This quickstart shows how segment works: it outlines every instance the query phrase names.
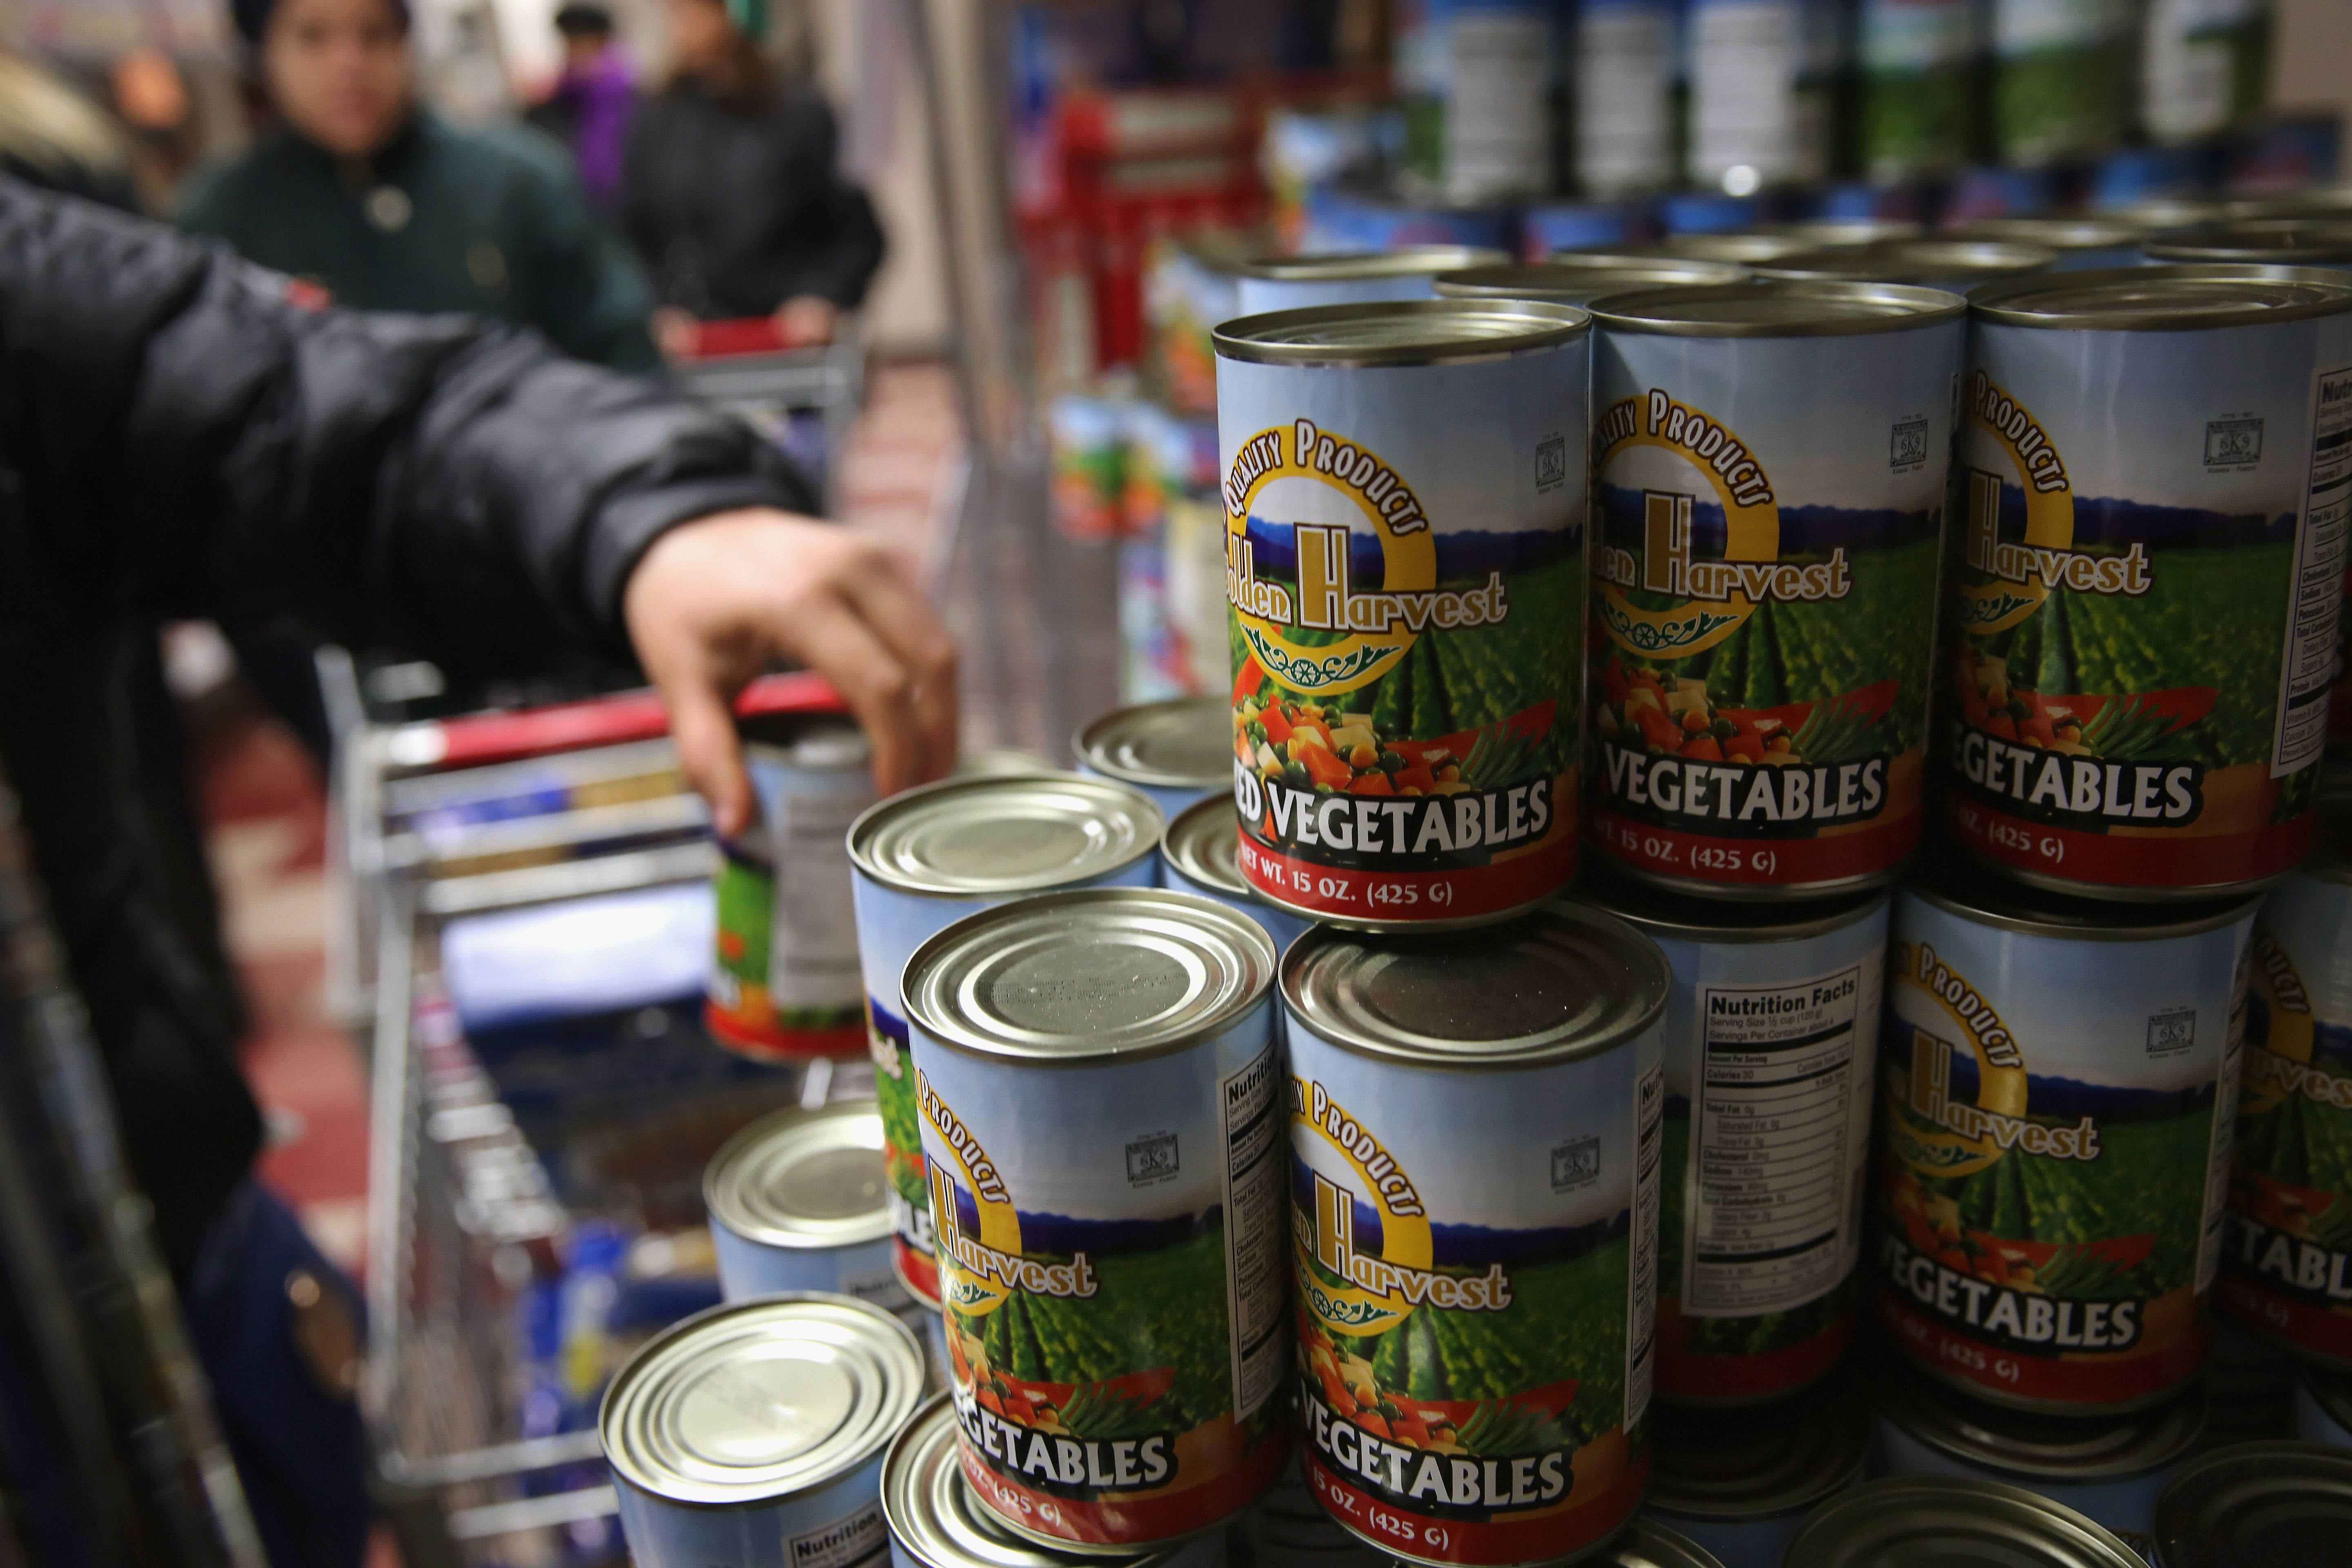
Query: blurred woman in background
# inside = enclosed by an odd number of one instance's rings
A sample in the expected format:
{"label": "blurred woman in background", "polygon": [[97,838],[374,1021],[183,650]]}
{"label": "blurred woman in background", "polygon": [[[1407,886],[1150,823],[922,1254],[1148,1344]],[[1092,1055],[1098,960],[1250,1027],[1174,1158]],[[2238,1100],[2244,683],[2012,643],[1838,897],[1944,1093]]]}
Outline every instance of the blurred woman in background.
{"label": "blurred woman in background", "polygon": [[884,238],[867,197],[836,171],[838,135],[832,112],[814,88],[782,81],[761,48],[766,16],[763,0],[667,0],[673,65],[667,85],[640,105],[631,125],[623,164],[620,221],[656,282],[657,336],[673,354],[692,346],[695,321],[772,317],[787,344],[818,343],[832,338],[838,312],[858,306],[884,255]]}

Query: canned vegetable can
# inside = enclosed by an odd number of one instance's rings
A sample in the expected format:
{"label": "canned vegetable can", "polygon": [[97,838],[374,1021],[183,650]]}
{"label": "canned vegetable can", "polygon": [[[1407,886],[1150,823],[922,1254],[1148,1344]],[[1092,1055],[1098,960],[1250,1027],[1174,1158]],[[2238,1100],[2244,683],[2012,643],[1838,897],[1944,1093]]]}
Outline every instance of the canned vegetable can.
{"label": "canned vegetable can", "polygon": [[1862,1479],[1870,1440],[1871,1413],[1859,1378],[1848,1366],[1798,1395],[1726,1418],[1718,1412],[1662,1405],[1654,1416],[1653,1476],[1645,1517],[1664,1523],[1714,1554],[1726,1568],[1779,1568],[1790,1539],[1814,1507]]}
{"label": "canned vegetable can", "polygon": [[1995,1404],[2054,1412],[2130,1409],[2162,1403],[2197,1375],[2210,1335],[2205,1306],[2219,1265],[2243,1030],[2244,965],[2254,908],[2250,900],[2198,906],[2152,925],[2130,910],[2030,892],[1954,866],[1902,889],[1895,901],[1882,1056],[1877,1205],[1881,1321],[1892,1347],[1927,1374]]}
{"label": "canned vegetable can", "polygon": [[1856,23],[1861,86],[1859,163],[1864,174],[1881,184],[1947,174],[1967,163],[1971,148],[1979,18],[1978,0],[1861,0]]}
{"label": "canned vegetable can", "polygon": [[1596,306],[1594,464],[1598,526],[1591,654],[1591,800],[1595,847],[1629,874],[1666,886],[1763,899],[1843,892],[1891,881],[1920,837],[1936,563],[1965,303],[1942,290],[1818,280],[1616,295]]}
{"label": "canned vegetable can", "polygon": [[2021,1488],[1959,1477],[1880,1479],[1852,1489],[1822,1506],[1806,1521],[1790,1544],[1783,1568],[1879,1568],[1891,1564],[2000,1564],[2003,1568],[2148,1568],[2147,1560],[2125,1542],[2089,1518]]}
{"label": "canned vegetable can", "polygon": [[1666,1097],[1656,1388],[1662,1401],[1747,1405],[1785,1395],[1828,1373],[1846,1348],[1854,1312],[1850,1280],[1861,1255],[1875,1056],[1888,923],[1886,895],[1876,892],[1804,910],[1685,900],[1615,878],[1588,877],[1579,893],[1656,942],[1670,962],[1674,984],[1664,1024]]}
{"label": "canned vegetable can", "polygon": [[2156,237],[2145,246],[2148,259],[2163,263],[2224,263],[2317,267],[2352,274],[2352,213],[2326,218],[2287,217],[2248,218],[2189,228]]}
{"label": "canned vegetable can", "polygon": [[1835,0],[1687,0],[1685,26],[1688,66],[1687,172],[1695,184],[1743,197],[1763,186],[1819,182],[1828,176],[1831,163],[1832,91],[1843,63],[1843,6]]}
{"label": "canned vegetable can", "polygon": [[1164,890],[1120,889],[1052,894],[971,917],[942,931],[910,959],[905,979],[964,1471],[980,1500],[1016,1535],[1079,1551],[1162,1545],[1224,1523],[1265,1488],[1286,1456],[1289,1429],[1278,1394],[1288,1368],[1281,1248],[1280,1058],[1274,1031],[1274,946],[1256,924],[1213,902]]}
{"label": "canned vegetable can", "polygon": [[1437,300],[1286,312],[1229,322],[1217,335],[1235,720],[1234,796],[1243,820],[1242,874],[1263,897],[1297,914],[1367,929],[1460,926],[1506,918],[1552,897],[1575,870],[1589,318],[1581,310],[1535,301]]}
{"label": "canned vegetable can", "polygon": [[2137,9],[2104,0],[1988,0],[1992,58],[1991,135],[2000,162],[2021,165],[2041,165],[2095,154],[2121,141],[2127,128],[2135,48],[2130,28]]}
{"label": "canned vegetable can", "polygon": [[1342,1528],[1411,1563],[1502,1565],[1579,1560],[1602,1552],[1637,1508],[1646,1482],[1664,1091],[1659,1026],[1671,980],[1656,945],[1601,911],[1562,902],[1512,926],[1473,935],[1382,939],[1319,927],[1286,953],[1282,977],[1291,1069],[1291,1225],[1306,1468],[1313,1493]]}
{"label": "canned vegetable can", "polygon": [[877,1096],[883,1121],[897,1260],[902,1275],[919,1299],[937,1301],[939,1291],[913,1070],[907,1058],[908,1033],[899,984],[907,961],[923,942],[963,916],[1027,894],[1092,886],[1150,887],[1158,882],[1157,847],[1165,817],[1150,799],[1125,784],[1069,775],[1011,773],[961,778],[905,793],[871,808],[852,826],[848,838]]}
{"label": "canned vegetable can", "polygon": [[720,840],[720,868],[715,881],[717,949],[704,1016],[712,1037],[739,1053],[764,1059],[792,1060],[855,1054],[863,1047],[862,991],[845,834],[850,824],[874,802],[867,742],[855,725],[841,720],[763,717],[742,721],[745,763],[754,789],[759,819],[740,838]]}
{"label": "canned vegetable can", "polygon": [[2305,1356],[2340,1369],[2352,1369],[2352,979],[2342,956],[2352,952],[2352,858],[2347,858],[2344,826],[2330,820],[2319,852],[2270,894],[2253,927],[2246,1055],[2236,1130],[2236,1160],[2219,1300],[2234,1321]]}
{"label": "canned vegetable can", "polygon": [[2139,120],[2151,139],[2159,143],[2190,142],[2224,132],[2261,108],[2268,89],[2272,16],[2270,0],[2147,0],[2141,70]]}
{"label": "canned vegetable can", "polygon": [[1072,743],[1082,774],[1120,781],[1150,796],[1171,819],[1206,796],[1227,793],[1234,743],[1231,704],[1218,697],[1183,697],[1118,709],[1084,726]]}
{"label": "canned vegetable can", "polygon": [[1959,229],[1954,237],[2034,245],[2057,252],[2056,271],[2110,270],[2143,264],[2141,248],[2156,231],[2148,223],[2130,219],[2119,214],[2098,214],[2086,216],[2012,216],[1979,217]]}
{"label": "canned vegetable can", "polygon": [[2352,1454],[2304,1442],[2243,1443],[2207,1453],[2186,1467],[2166,1488],[2158,1501],[2155,1562],[2164,1568],[2235,1568],[2253,1564],[2319,1564],[2343,1562],[2352,1532]]}
{"label": "canned vegetable can", "polygon": [[2352,1449],[2352,1377],[2320,1367],[2305,1368],[2296,1380],[2293,1398],[2293,1435],[2301,1441],[2343,1449]]}
{"label": "canned vegetable can", "polygon": [[1738,283],[1747,277],[1745,269],[1728,264],[1664,258],[1562,257],[1544,262],[1475,268],[1439,275],[1433,287],[1440,299],[1532,300],[1580,307],[1607,294],[1672,286]]}
{"label": "canned vegetable can", "polygon": [[1655,190],[1675,182],[1675,93],[1676,16],[1674,0],[1585,0],[1574,8],[1573,170],[1576,187],[1591,197],[1616,197]]}
{"label": "canned vegetable can", "polygon": [[1202,801],[1171,821],[1161,845],[1162,885],[1171,890],[1211,899],[1246,916],[1264,929],[1279,953],[1314,923],[1268,903],[1253,892],[1240,873],[1238,860],[1239,817],[1233,801],[1227,796]]}
{"label": "canned vegetable can", "polygon": [[2094,1520],[2146,1553],[2153,1531],[2157,1500],[2166,1482],[2204,1442],[2206,1406],[2202,1392],[2193,1385],[2177,1399],[2147,1410],[2093,1416],[2060,1416],[2003,1409],[1968,1399],[1895,1366],[1874,1367],[1871,1390],[1878,1410],[1871,1462],[1873,1476],[1965,1476],[2026,1488]]}
{"label": "canned vegetable can", "polygon": [[723,1144],[705,1172],[704,1193],[723,1294],[729,1301],[782,1292],[816,1290],[852,1296],[899,1312],[912,1304],[893,1272],[892,1234],[881,1118],[872,1100],[848,1099],[813,1110],[790,1108],[757,1121]]}
{"label": "canned vegetable can", "polygon": [[630,1555],[638,1568],[856,1568],[879,1560],[890,1543],[879,1494],[884,1450],[923,1398],[924,1358],[912,1331],[882,1308],[844,1297],[807,1292],[731,1303],[689,1317],[646,1342],[615,1374],[602,1401],[598,1426]]}
{"label": "canned vegetable can", "polygon": [[1458,203],[1520,198],[1548,195],[1554,184],[1554,106],[1561,8],[1550,0],[1411,0],[1398,8],[1393,65],[1405,123],[1405,170],[1420,184]]}
{"label": "canned vegetable can", "polygon": [[889,1531],[892,1568],[1077,1568],[1083,1564],[1118,1563],[1129,1568],[1218,1568],[1223,1560],[1223,1541],[1211,1534],[1175,1547],[1114,1556],[1083,1555],[1035,1543],[1014,1535],[978,1503],[961,1469],[957,1438],[959,1425],[951,1394],[940,1394],[917,1411],[893,1442],[884,1460],[880,1494]]}
{"label": "canned vegetable can", "polygon": [[[1238,317],[1299,309],[1370,302],[1422,300],[1431,298],[1431,279],[1440,273],[1507,262],[1509,257],[1500,250],[1460,245],[1425,243],[1372,251],[1295,256],[1268,255],[1236,263]],[[1218,368],[1221,410],[1225,369],[1221,362]],[[1221,343],[1216,350],[1221,361],[1225,352]]]}
{"label": "canned vegetable can", "polygon": [[2029,278],[1977,289],[1948,550],[1938,769],[1949,832],[1966,851],[2041,888],[2129,900],[2206,897],[2257,889],[2294,865],[2311,840],[2352,495],[2352,287],[2337,275],[2302,268],[2196,267]]}

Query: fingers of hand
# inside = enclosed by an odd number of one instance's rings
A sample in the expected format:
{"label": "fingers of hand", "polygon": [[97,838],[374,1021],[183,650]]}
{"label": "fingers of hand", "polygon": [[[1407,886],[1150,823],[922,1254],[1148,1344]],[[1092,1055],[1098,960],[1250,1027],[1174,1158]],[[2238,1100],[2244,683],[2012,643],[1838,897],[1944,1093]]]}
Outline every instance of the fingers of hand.
{"label": "fingers of hand", "polygon": [[918,727],[912,701],[912,676],[860,614],[843,597],[828,595],[800,605],[797,643],[805,660],[834,685],[861,725],[873,750],[874,776],[878,792],[887,795],[921,781],[928,746]]}
{"label": "fingers of hand", "polygon": [[913,729],[918,740],[917,783],[942,776],[952,765],[956,749],[957,696],[957,656],[955,645],[940,618],[893,559],[879,549],[870,549],[847,565],[842,584],[849,604],[893,654],[909,679]]}

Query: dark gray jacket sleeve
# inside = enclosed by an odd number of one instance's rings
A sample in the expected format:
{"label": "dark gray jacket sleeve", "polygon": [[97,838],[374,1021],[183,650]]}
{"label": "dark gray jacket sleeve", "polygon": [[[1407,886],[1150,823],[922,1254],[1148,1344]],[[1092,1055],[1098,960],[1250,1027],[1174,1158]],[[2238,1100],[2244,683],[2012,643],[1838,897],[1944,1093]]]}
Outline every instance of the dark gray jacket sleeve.
{"label": "dark gray jacket sleeve", "polygon": [[35,543],[59,576],[119,611],[244,619],[292,612],[350,641],[397,641],[461,668],[515,668],[562,646],[625,655],[618,603],[627,575],[649,542],[671,525],[719,510],[761,503],[810,510],[813,498],[783,459],[745,426],[675,395],[560,357],[538,336],[459,317],[399,317],[305,308],[287,279],[237,261],[225,247],[0,180],[0,469],[13,469]]}

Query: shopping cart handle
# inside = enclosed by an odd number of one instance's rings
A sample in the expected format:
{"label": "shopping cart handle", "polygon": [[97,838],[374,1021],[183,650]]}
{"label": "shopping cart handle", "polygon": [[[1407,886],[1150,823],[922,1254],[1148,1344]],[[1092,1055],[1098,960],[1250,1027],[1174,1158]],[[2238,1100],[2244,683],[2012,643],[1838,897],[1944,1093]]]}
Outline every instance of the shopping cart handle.
{"label": "shopping cart handle", "polygon": [[689,358],[696,362],[735,356],[778,353],[801,345],[788,343],[782,336],[776,320],[769,315],[729,320],[698,321]]}
{"label": "shopping cart handle", "polygon": [[[385,758],[393,770],[406,773],[458,769],[563,752],[658,738],[669,732],[666,711],[653,690],[641,689],[568,704],[409,723],[391,731]],[[767,676],[752,682],[737,700],[737,712],[745,717],[773,714],[847,712],[846,705],[825,679],[808,671]]]}

